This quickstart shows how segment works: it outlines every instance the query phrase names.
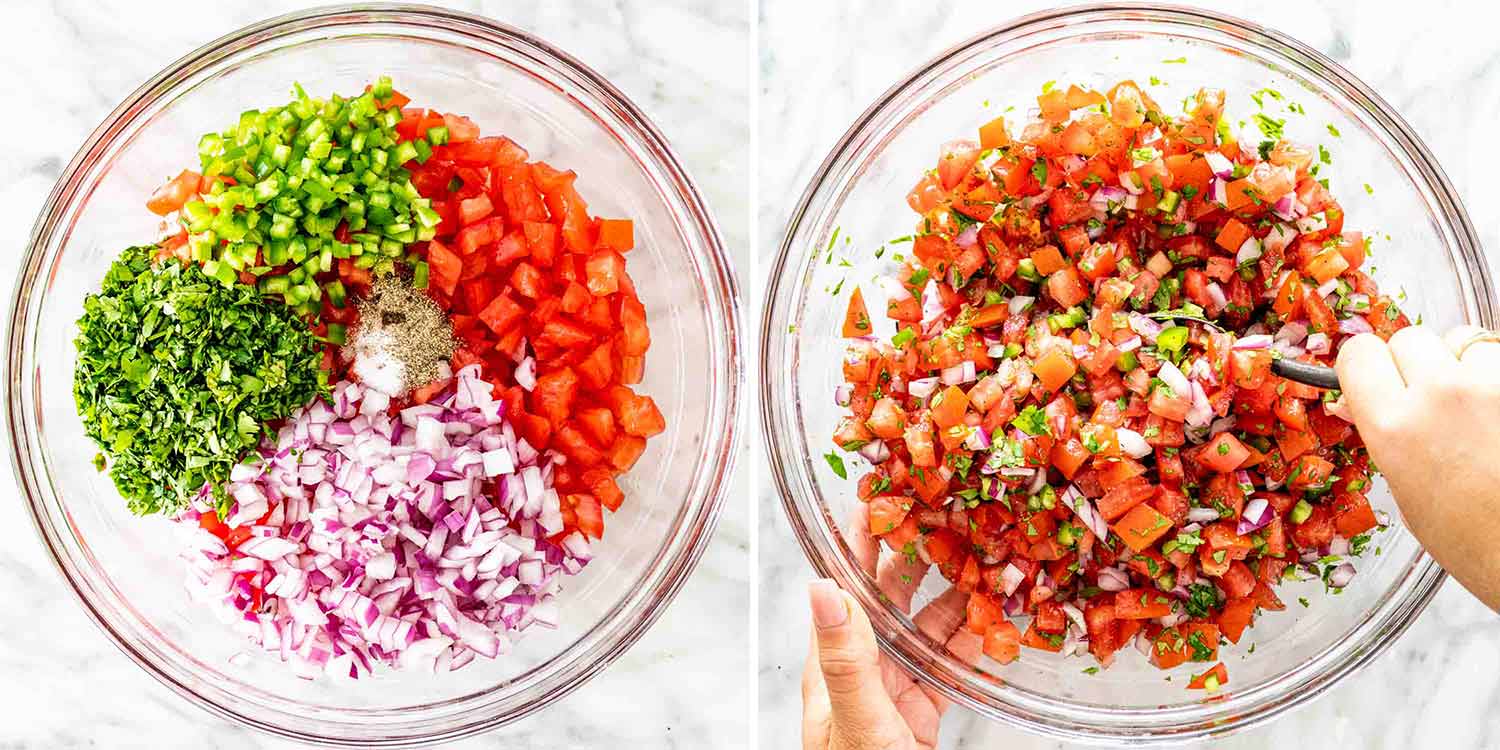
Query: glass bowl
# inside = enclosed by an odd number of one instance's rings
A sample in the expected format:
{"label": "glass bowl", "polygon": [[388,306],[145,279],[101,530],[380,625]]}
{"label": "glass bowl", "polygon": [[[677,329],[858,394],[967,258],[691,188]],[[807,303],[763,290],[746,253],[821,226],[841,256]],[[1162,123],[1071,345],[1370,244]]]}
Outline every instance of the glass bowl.
{"label": "glass bowl", "polygon": [[[10,323],[7,398],[10,438],[19,481],[42,541],[74,594],[112,641],[149,673],[192,702],[245,725],[299,740],[346,746],[415,746],[465,736],[522,718],[569,693],[621,655],[659,616],[700,559],[718,518],[738,441],[735,417],[742,374],[737,288],[717,229],[703,199],[658,130],[622,93],[575,60],[526,33],[475,16],[433,8],[388,5],[328,8],[276,18],[238,31],[189,54],[139,88],[95,130],[58,180],[36,224],[17,283]],[[566,586],[559,630],[531,629],[508,658],[477,661],[446,677],[386,671],[373,679],[302,681],[275,658],[241,641],[187,597],[167,520],[132,517],[107,478],[89,465],[96,451],[84,435],[71,398],[75,326],[83,295],[97,288],[108,265],[123,247],[154,239],[158,219],[144,208],[144,198],[169,175],[196,162],[197,136],[230,124],[242,110],[286,102],[294,80],[318,95],[356,92],[383,73],[418,104],[468,114],[489,133],[502,132],[556,166],[579,169],[579,190],[597,214],[633,218],[637,244],[628,261],[652,324],[653,341],[642,391],[654,396],[669,424],[623,482],[629,501],[608,523],[595,563]],[[229,657],[247,649],[254,657],[243,667],[230,666]]]}
{"label": "glass bowl", "polygon": [[[1371,542],[1381,553],[1355,561],[1360,573],[1340,597],[1325,596],[1316,581],[1280,591],[1290,609],[1262,614],[1239,646],[1225,646],[1221,656],[1230,670],[1230,684],[1211,699],[1184,689],[1192,664],[1163,674],[1130,648],[1096,676],[1081,673],[1093,659],[1066,659],[1032,649],[1007,667],[986,660],[973,669],[915,630],[911,619],[889,604],[853,559],[842,530],[857,502],[854,480],[838,480],[824,461],[840,411],[833,399],[844,345],[838,334],[848,293],[860,283],[871,310],[883,310],[883,293],[871,282],[907,245],[888,244],[882,259],[873,251],[916,225],[903,198],[948,139],[973,137],[979,125],[1006,111],[1013,124],[1036,115],[1036,94],[1047,81],[1105,86],[1129,77],[1145,85],[1154,75],[1166,80],[1149,88],[1155,100],[1170,108],[1202,85],[1227,89],[1230,120],[1251,116],[1251,92],[1274,88],[1283,99],[1262,93],[1268,115],[1285,119],[1288,138],[1327,145],[1333,165],[1322,168],[1347,212],[1349,227],[1373,233],[1375,277],[1393,293],[1404,288],[1408,314],[1440,329],[1467,322],[1494,327],[1498,308],[1477,237],[1452,186],[1408,125],[1374,92],[1326,57],[1287,36],[1237,19],[1205,11],[1108,4],[1038,13],[980,35],[923,64],[861,114],[823,162],[795,209],[770,273],[761,337],[763,355],[762,416],[775,480],[797,538],[818,572],[836,579],[868,609],[885,652],[948,698],[983,715],[1054,737],[1102,742],[1176,741],[1215,736],[1267,720],[1325,691],[1382,651],[1413,621],[1437,590],[1445,575],[1398,523]],[[917,607],[947,587],[941,576],[929,574],[918,594]],[[1373,504],[1398,519],[1397,509],[1383,483],[1372,495]],[[1306,116],[1284,112],[1289,101],[1302,106]]]}

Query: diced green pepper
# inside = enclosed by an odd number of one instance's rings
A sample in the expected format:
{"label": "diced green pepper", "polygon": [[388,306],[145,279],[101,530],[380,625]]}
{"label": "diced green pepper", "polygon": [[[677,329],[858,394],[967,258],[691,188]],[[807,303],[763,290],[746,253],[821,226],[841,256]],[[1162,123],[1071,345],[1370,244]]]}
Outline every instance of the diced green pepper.
{"label": "diced green pepper", "polygon": [[1174,325],[1163,329],[1157,336],[1156,345],[1157,350],[1161,352],[1168,352],[1175,356],[1181,353],[1188,340],[1189,334],[1188,328]]}

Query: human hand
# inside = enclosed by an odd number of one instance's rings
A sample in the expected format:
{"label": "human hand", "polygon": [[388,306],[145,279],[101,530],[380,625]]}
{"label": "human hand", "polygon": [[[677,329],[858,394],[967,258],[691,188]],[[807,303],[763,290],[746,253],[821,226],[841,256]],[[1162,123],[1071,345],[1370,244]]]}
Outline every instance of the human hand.
{"label": "human hand", "polygon": [[1441,338],[1419,325],[1397,331],[1388,343],[1369,333],[1348,340],[1339,351],[1337,366],[1344,399],[1377,468],[1385,475],[1408,527],[1438,563],[1488,606],[1500,611],[1500,519],[1500,342],[1476,338],[1485,332],[1472,326],[1460,326]]}
{"label": "human hand", "polygon": [[[813,581],[808,590],[814,623],[812,641],[802,680],[804,708],[802,733],[804,750],[928,750],[936,746],[939,724],[949,702],[919,682],[879,650],[869,619],[857,602],[829,579]],[[870,534],[863,508],[858,508],[847,539],[862,568],[875,579],[880,590],[900,611],[907,612],[928,565],[896,555],[880,561],[878,541]],[[920,611],[913,620],[927,637],[946,644],[951,653],[972,664],[977,662],[982,641],[962,626],[966,596],[951,588]]]}

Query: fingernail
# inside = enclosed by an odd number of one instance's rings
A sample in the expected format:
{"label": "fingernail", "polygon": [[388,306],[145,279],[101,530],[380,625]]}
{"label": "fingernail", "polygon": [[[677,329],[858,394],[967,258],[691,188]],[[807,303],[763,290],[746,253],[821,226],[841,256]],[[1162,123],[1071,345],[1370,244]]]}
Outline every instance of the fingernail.
{"label": "fingernail", "polygon": [[811,582],[809,586],[810,604],[814,623],[821,630],[840,626],[847,622],[849,613],[842,593],[834,581],[827,579],[819,579]]}

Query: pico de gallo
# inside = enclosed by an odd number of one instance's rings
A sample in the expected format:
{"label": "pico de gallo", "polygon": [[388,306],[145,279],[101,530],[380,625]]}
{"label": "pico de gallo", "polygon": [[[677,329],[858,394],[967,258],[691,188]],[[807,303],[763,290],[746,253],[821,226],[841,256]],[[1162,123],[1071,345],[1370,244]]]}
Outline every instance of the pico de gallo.
{"label": "pico de gallo", "polygon": [[[569,171],[553,168],[504,136],[487,136],[467,117],[416,107],[384,77],[356,97],[314,98],[297,86],[288,105],[245,112],[232,128],[199,140],[200,171],[184,170],[151,195],[146,207],[163,218],[163,237],[153,248],[135,248],[110,273],[104,292],[90,298],[78,372],[80,409],[120,487],[133,490],[132,509],[170,514],[187,541],[188,590],[253,643],[279,656],[298,676],[362,676],[380,665],[445,672],[504,654],[527,627],[557,627],[562,583],[589,563],[609,512],[626,501],[619,480],[667,423],[651,396],[638,393],[651,340],[646,311],[625,265],[635,240],[632,221],[592,216]],[[208,435],[173,445],[152,445],[144,436],[164,428]],[[155,476],[173,485],[155,493],[139,489]],[[196,332],[188,345],[160,332]],[[121,329],[147,330],[132,346]]]}
{"label": "pico de gallo", "polygon": [[[1386,522],[1367,500],[1375,468],[1336,394],[1273,375],[1276,357],[1330,365],[1346,338],[1369,331],[1386,338],[1410,322],[1366,272],[1369,244],[1359,231],[1346,230],[1344,209],[1316,173],[1327,156],[1275,134],[1259,142],[1238,139],[1224,119],[1225,92],[1204,88],[1184,103],[1185,115],[1167,115],[1142,87],[1125,80],[1107,91],[1049,86],[1038,98],[1039,114],[1015,135],[1004,116],[980,126],[977,139],[949,141],[906,197],[918,228],[896,266],[869,289],[853,288],[839,333],[849,341],[836,401],[848,411],[833,433],[835,446],[869,464],[857,483],[871,529],[892,552],[928,563],[968,596],[966,627],[983,638],[983,653],[1003,664],[1019,658],[1022,646],[1067,655],[1091,654],[1105,668],[1129,644],[1161,669],[1219,661],[1221,643],[1240,644],[1259,612],[1285,609],[1275,589],[1283,580],[1318,578],[1335,593],[1351,582],[1356,556]],[[1195,676],[1188,687],[1215,690],[1229,681],[1221,662]],[[843,476],[845,457],[833,451],[827,461]]]}

